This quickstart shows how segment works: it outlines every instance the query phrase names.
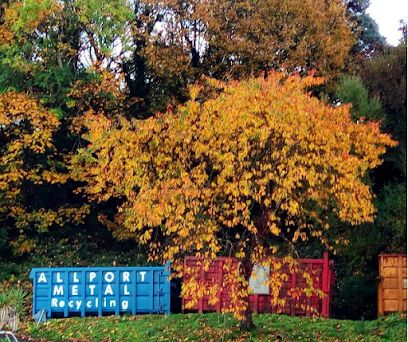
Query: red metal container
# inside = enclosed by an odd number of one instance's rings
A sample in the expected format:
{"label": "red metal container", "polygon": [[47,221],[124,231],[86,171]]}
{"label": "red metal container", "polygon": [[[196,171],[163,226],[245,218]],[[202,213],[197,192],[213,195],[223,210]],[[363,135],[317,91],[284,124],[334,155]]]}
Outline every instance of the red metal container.
{"label": "red metal container", "polygon": [[[250,295],[250,302],[251,310],[256,313],[274,313],[278,312],[290,315],[312,315],[313,312],[323,317],[330,317],[330,304],[333,293],[334,278],[333,261],[329,260],[328,253],[324,252],[323,259],[298,259],[298,271],[288,275],[288,279],[284,282],[280,292],[279,298],[285,298],[285,306],[277,308],[272,305],[272,298],[270,294],[254,294]],[[185,267],[198,268],[200,281],[209,288],[217,283],[220,289],[217,294],[218,300],[215,305],[210,304],[210,300],[209,296],[205,296],[198,301],[192,308],[186,309],[186,305],[191,302],[191,298],[182,298],[182,304],[183,312],[189,311],[202,313],[205,312],[221,312],[223,308],[228,307],[230,300],[230,290],[223,285],[223,279],[225,274],[224,265],[227,259],[224,257],[218,257],[211,265],[208,271],[205,272],[201,267],[200,259],[195,257],[186,257],[184,261]],[[323,292],[322,298],[315,293],[308,296],[304,293],[298,298],[294,298],[288,294],[292,290],[306,287],[306,282],[304,277],[300,274],[306,271],[312,275],[313,287]],[[307,310],[303,309],[305,305],[312,309]],[[238,265],[238,260],[234,260],[235,267]],[[272,274],[272,266],[269,273]],[[185,280],[189,276],[185,274]]]}

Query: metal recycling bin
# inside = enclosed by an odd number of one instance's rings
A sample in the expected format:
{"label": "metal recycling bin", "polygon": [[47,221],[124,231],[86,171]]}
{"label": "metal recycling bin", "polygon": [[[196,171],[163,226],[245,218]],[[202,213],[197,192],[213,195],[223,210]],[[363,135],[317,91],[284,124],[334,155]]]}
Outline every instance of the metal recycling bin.
{"label": "metal recycling bin", "polygon": [[[333,260],[329,260],[329,254],[325,252],[322,259],[298,259],[299,267],[299,274],[295,273],[289,273],[288,278],[282,285],[280,297],[286,300],[285,306],[281,308],[281,312],[290,315],[311,315],[312,313],[305,310],[300,306],[307,305],[322,317],[330,317],[330,304],[333,294],[335,277]],[[182,299],[182,308],[183,312],[222,312],[223,308],[228,307],[232,296],[229,288],[224,285],[224,279],[227,271],[224,268],[227,258],[225,257],[219,257],[213,261],[208,271],[203,271],[199,257],[185,257],[184,263],[185,267],[196,269],[201,280],[209,289],[218,283],[219,289],[216,304],[212,304],[210,296],[206,294],[197,301],[190,307],[192,299],[184,297]],[[249,303],[252,311],[258,313],[274,313],[278,312],[277,307],[272,305],[272,288],[261,284],[264,279],[269,277],[268,273],[272,274],[274,268],[262,266],[263,267],[254,267],[253,272],[257,273],[257,277],[251,278],[249,284],[252,289],[252,293],[249,297]],[[316,293],[309,297],[303,293],[297,298],[292,298],[287,294],[296,287],[303,288],[307,287],[305,280],[301,275],[302,271],[308,271],[312,275],[314,288],[322,291],[324,297],[320,298]],[[233,259],[233,265],[237,268],[239,260]],[[184,280],[188,279],[189,275],[185,275]]]}
{"label": "metal recycling bin", "polygon": [[54,317],[62,317],[95,315],[99,316],[113,314],[118,315],[122,313],[141,314],[153,313],[170,314],[170,263],[160,267],[81,267],[59,268],[33,268],[29,276],[33,283],[33,300],[32,309],[33,317],[40,312],[45,312],[47,318]]}

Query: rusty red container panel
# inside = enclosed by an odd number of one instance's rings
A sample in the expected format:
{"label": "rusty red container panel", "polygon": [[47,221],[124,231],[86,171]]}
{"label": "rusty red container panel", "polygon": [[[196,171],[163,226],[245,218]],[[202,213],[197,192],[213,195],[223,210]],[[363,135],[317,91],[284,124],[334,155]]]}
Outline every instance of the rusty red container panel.
{"label": "rusty red container panel", "polygon": [[[280,292],[279,298],[285,298],[286,302],[284,306],[279,308],[280,313],[291,315],[312,315],[313,312],[323,317],[330,317],[330,305],[333,294],[334,282],[334,276],[333,261],[329,259],[328,254],[326,251],[322,259],[298,259],[299,269],[296,273],[288,273],[288,279],[284,282]],[[186,309],[187,304],[191,303],[191,298],[182,298],[182,303],[183,311],[201,312],[221,312],[223,308],[228,307],[230,302],[230,295],[229,288],[223,287],[223,279],[225,276],[224,264],[228,258],[223,257],[219,257],[212,263],[207,271],[201,269],[200,259],[195,257],[186,257],[184,262],[185,267],[200,268],[199,273],[200,280],[205,286],[209,288],[217,284],[220,289],[217,294],[218,300],[214,305],[210,303],[210,298],[206,295],[198,301],[192,308]],[[272,298],[270,294],[252,294],[250,297],[250,305],[253,312],[260,313],[276,313],[279,309],[272,305]],[[303,293],[299,298],[294,298],[288,294],[292,290],[306,287],[306,281],[301,275],[306,269],[309,274],[313,274],[313,288],[323,291],[323,298],[314,293],[309,296]],[[305,305],[312,309],[307,311],[301,307]],[[239,260],[234,260],[234,266],[237,267]],[[273,270],[272,266],[269,270],[271,275]]]}

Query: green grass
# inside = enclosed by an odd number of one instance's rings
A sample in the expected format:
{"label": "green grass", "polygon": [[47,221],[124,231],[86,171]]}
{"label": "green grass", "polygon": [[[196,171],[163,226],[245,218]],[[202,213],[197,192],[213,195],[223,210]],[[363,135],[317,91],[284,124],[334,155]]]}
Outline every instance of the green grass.
{"label": "green grass", "polygon": [[153,341],[276,341],[279,335],[283,341],[388,341],[392,342],[405,341],[407,332],[406,320],[397,315],[393,315],[374,321],[355,321],[288,316],[270,314],[254,315],[254,319],[257,329],[249,333],[239,332],[237,321],[228,315],[208,314],[174,314],[169,316],[153,315],[127,316],[114,316],[98,318],[83,318],[53,319],[37,327],[35,323],[27,323],[22,332],[35,338],[42,338],[48,341],[122,341],[141,342]]}

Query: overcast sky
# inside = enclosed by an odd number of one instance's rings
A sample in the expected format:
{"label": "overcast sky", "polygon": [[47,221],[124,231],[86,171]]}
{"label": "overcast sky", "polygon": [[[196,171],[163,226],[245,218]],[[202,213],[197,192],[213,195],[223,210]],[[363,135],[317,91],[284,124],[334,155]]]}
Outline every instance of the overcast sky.
{"label": "overcast sky", "polygon": [[369,15],[375,20],[379,27],[380,34],[386,38],[388,43],[392,45],[398,45],[399,39],[401,38],[401,34],[399,30],[398,30],[400,26],[399,21],[402,19],[407,20],[408,10],[408,0],[371,0],[370,6],[368,10]]}

